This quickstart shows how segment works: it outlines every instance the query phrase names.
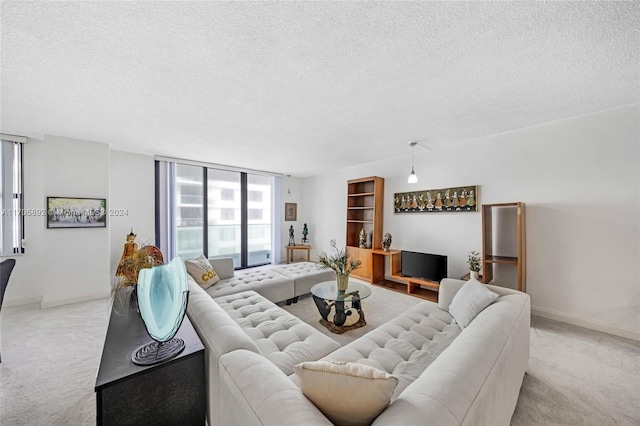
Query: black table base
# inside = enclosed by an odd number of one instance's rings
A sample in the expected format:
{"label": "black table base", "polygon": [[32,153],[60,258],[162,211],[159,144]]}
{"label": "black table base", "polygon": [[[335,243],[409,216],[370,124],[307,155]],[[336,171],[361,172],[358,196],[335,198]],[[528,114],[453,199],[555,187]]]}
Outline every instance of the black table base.
{"label": "black table base", "polygon": [[[341,334],[347,331],[359,328],[365,326],[366,324],[364,313],[361,308],[361,304],[360,300],[356,300],[350,301],[351,310],[345,310],[345,301],[333,301],[329,303],[324,299],[313,295],[314,301],[322,318],[319,322],[333,333],[337,334]],[[354,310],[359,315],[359,319],[356,323],[344,326],[347,316],[352,315]],[[332,322],[327,319],[333,306],[335,310],[334,317]]]}

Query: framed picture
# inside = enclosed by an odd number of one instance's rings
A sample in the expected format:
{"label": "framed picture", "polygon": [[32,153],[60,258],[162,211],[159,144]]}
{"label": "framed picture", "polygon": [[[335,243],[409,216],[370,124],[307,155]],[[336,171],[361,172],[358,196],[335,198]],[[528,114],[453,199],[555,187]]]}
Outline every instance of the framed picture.
{"label": "framed picture", "polygon": [[456,212],[477,212],[479,203],[478,198],[478,185],[458,187],[414,191],[394,194],[394,213],[433,213]]}
{"label": "framed picture", "polygon": [[296,221],[297,219],[297,204],[295,203],[285,203],[285,221]]}
{"label": "framed picture", "polygon": [[102,198],[76,198],[54,197],[47,197],[47,228],[102,228],[106,227],[106,218],[107,214],[106,205],[106,199]]}

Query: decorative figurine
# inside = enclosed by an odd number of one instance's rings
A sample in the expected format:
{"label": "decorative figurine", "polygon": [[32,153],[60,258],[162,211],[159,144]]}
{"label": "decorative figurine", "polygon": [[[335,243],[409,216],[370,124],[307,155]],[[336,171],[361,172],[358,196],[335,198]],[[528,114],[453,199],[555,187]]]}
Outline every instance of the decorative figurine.
{"label": "decorative figurine", "polygon": [[441,209],[442,211],[443,203],[441,197],[441,193],[437,193],[435,204],[434,204],[436,209],[440,211]]}
{"label": "decorative figurine", "polygon": [[303,245],[307,245],[308,243],[308,237],[307,239],[308,232],[308,228],[306,223],[304,223],[302,233],[303,237],[301,241],[301,242]]}
{"label": "decorative figurine", "polygon": [[294,232],[293,225],[291,225],[289,229],[289,241],[288,245],[291,246],[295,246],[294,236]]}
{"label": "decorative figurine", "polygon": [[366,248],[367,235],[364,229],[365,228],[362,228],[359,234],[359,247],[362,248]]}
{"label": "decorative figurine", "polygon": [[125,265],[126,261],[132,259],[138,249],[138,245],[135,241],[137,235],[133,233],[133,229],[131,229],[131,233],[126,236],[126,241],[124,245],[123,253],[116,272],[116,276],[125,276]]}
{"label": "decorative figurine", "polygon": [[467,199],[467,205],[471,207],[475,206],[475,203],[474,190],[470,190],[469,196]]}
{"label": "decorative figurine", "polygon": [[463,187],[459,200],[459,206],[462,207],[466,206],[467,202],[466,197],[466,191]]}
{"label": "decorative figurine", "polygon": [[389,251],[392,241],[392,235],[389,233],[385,233],[383,237],[382,244],[382,246],[384,251]]}
{"label": "decorative figurine", "polygon": [[427,202],[426,207],[430,212],[434,207],[433,201],[432,197],[431,192],[427,192]]}

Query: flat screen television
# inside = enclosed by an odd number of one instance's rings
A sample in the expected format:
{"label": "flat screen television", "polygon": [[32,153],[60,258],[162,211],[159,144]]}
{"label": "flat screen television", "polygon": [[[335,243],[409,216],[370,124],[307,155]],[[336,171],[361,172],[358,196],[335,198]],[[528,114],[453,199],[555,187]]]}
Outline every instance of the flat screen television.
{"label": "flat screen television", "polygon": [[447,276],[447,256],[408,251],[401,251],[401,275],[404,276],[418,278],[438,282]]}

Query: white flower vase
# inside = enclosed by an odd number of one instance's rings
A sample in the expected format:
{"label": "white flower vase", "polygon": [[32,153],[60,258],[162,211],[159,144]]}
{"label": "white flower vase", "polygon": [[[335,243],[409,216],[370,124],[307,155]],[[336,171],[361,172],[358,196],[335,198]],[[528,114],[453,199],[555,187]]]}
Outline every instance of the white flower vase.
{"label": "white flower vase", "polygon": [[472,279],[479,280],[479,271],[470,271],[470,278]]}

